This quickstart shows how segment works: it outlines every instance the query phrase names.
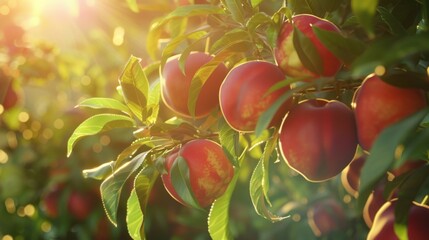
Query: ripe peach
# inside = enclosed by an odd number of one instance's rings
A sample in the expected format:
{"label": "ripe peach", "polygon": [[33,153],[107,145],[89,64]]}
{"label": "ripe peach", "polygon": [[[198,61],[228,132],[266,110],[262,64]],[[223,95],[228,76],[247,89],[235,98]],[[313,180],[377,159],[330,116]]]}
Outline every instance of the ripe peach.
{"label": "ripe peach", "polygon": [[168,155],[166,159],[165,166],[167,173],[161,176],[163,182],[166,189],[173,198],[184,205],[188,206],[181,198],[173,187],[171,176],[171,169],[175,161],[181,156],[186,162],[189,168],[189,179],[191,190],[196,200],[202,208],[210,205],[214,200],[222,195],[226,189],[234,174],[234,168],[226,156],[221,146],[217,143],[213,141],[205,139],[196,139],[186,143],[179,149]]}
{"label": "ripe peach", "polygon": [[[387,239],[392,240],[399,240],[399,239],[394,230],[394,226],[395,216],[394,210],[396,205],[396,201],[392,200],[387,202],[380,208],[375,217],[373,225],[369,231],[367,239],[370,240],[383,240]],[[408,239],[417,240],[423,240],[428,239],[429,231],[427,224],[429,220],[429,207],[415,202],[413,202],[409,210],[408,219],[408,226],[407,231]]]}
{"label": "ripe peach", "polygon": [[[191,82],[197,71],[205,64],[211,61],[214,57],[202,52],[192,52],[187,58],[185,64],[185,74],[182,73],[179,66],[178,55],[169,58],[164,67],[161,80],[161,95],[164,102],[169,108],[181,116],[188,117],[192,117],[192,116],[188,108],[188,101],[190,92]],[[195,117],[198,118],[206,116],[217,107],[219,103],[218,100],[219,89],[221,84],[228,72],[228,70],[224,64],[219,64],[207,80],[203,85],[197,99],[195,113]]]}
{"label": "ripe peach", "polygon": [[366,159],[366,155],[363,155],[353,160],[352,161],[341,173],[341,181],[343,186],[348,193],[353,196],[357,198],[358,197],[358,193],[360,178],[360,173]]}
{"label": "ripe peach", "polygon": [[64,186],[61,184],[54,186],[48,190],[45,194],[43,194],[40,202],[42,211],[49,217],[52,218],[57,218],[59,215],[60,209],[60,199],[62,195],[64,190]]}
{"label": "ripe peach", "polygon": [[[3,106],[5,110],[7,110],[13,107],[17,104],[19,97],[17,92],[16,92],[12,86],[12,84],[2,72],[0,72],[0,105],[2,105]],[[5,79],[1,78],[5,77]]]}
{"label": "ripe peach", "polygon": [[331,101],[320,99],[309,99],[301,102],[286,115],[281,126],[280,131],[279,142],[281,153],[288,165],[310,181],[325,181],[339,174],[353,159],[357,145],[356,127],[352,110],[343,103],[335,100]]}
{"label": "ripe peach", "polygon": [[427,102],[423,91],[418,89],[407,88],[399,88],[384,82],[377,75],[371,74],[365,79],[360,87],[356,90],[353,101],[354,112],[355,112],[359,143],[363,149],[369,151],[373,143],[383,129],[409,116],[427,106]]}
{"label": "ripe peach", "polygon": [[311,206],[307,212],[308,222],[314,234],[319,237],[327,234],[344,226],[346,218],[345,212],[340,203],[332,198],[328,198],[321,201],[317,202],[312,206]]}
{"label": "ripe peach", "polygon": [[[300,14],[292,17],[292,19],[284,22],[280,33],[277,40],[277,46],[275,49],[275,56],[280,68],[282,68],[286,75],[293,77],[302,77],[310,80],[322,76],[333,76],[338,72],[342,65],[339,59],[332,54],[321,42],[317,37],[312,28],[314,26],[321,28],[321,29],[336,32],[340,32],[340,30],[332,23],[327,20],[308,14]],[[316,49],[322,61],[323,71],[319,74],[311,71],[304,66],[299,57],[293,43],[293,37],[294,27],[303,33],[307,37],[308,37]]]}
{"label": "ripe peach", "polygon": [[385,184],[384,183],[380,183],[380,184],[376,186],[372,193],[369,196],[364,206],[363,213],[363,218],[367,226],[370,228],[372,227],[375,216],[378,211],[382,206],[385,202],[389,200],[384,198],[383,193]]}
{"label": "ripe peach", "polygon": [[95,198],[92,194],[92,193],[79,192],[79,191],[74,190],[70,192],[70,193],[67,205],[68,209],[68,210],[75,218],[79,220],[83,220],[89,216],[89,215],[92,211],[95,204]]}
{"label": "ripe peach", "polygon": [[[280,96],[290,89],[288,86],[269,93],[268,90],[277,83],[286,78],[279,67],[271,63],[263,61],[249,61],[233,68],[227,76],[221,86],[219,97],[221,110],[225,119],[231,127],[238,131],[245,132],[250,132],[254,131],[258,120],[262,113],[266,111]],[[270,126],[279,126],[282,118],[290,108],[292,101],[290,100],[284,103],[275,115],[271,122]]]}
{"label": "ripe peach", "polygon": [[411,160],[407,161],[401,166],[395,169],[392,169],[388,172],[394,177],[396,177],[411,171],[417,168],[421,167],[427,163],[427,161],[421,160]]}

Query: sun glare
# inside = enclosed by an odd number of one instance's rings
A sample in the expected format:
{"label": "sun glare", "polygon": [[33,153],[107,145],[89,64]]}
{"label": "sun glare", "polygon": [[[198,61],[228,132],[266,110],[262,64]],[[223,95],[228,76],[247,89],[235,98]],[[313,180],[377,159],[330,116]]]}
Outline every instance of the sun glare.
{"label": "sun glare", "polygon": [[31,4],[35,14],[40,16],[46,14],[52,14],[52,13],[60,15],[64,14],[68,14],[75,17],[79,16],[79,5],[78,0],[60,0],[62,1],[54,0],[39,0],[35,1],[31,1]]}

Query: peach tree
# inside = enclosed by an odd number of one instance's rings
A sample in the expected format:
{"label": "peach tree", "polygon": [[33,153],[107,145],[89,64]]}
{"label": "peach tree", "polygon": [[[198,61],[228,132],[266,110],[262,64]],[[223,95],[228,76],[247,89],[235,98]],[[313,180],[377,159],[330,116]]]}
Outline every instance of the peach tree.
{"label": "peach tree", "polygon": [[[119,155],[97,167],[82,171],[86,177],[102,180],[101,195],[106,214],[115,226],[118,221],[118,209],[123,191],[128,191],[126,219],[129,233],[133,239],[145,239],[150,193],[160,187],[156,182],[159,177],[170,195],[185,206],[197,209],[207,216],[208,233],[212,239],[232,239],[237,237],[235,202],[245,185],[254,212],[267,222],[291,222],[291,227],[305,217],[315,237],[328,236],[349,239],[360,231],[351,225],[363,222],[362,212],[369,196],[382,183],[382,202],[395,201],[394,215],[390,215],[393,234],[401,239],[427,236],[428,231],[417,226],[407,226],[417,221],[408,218],[408,210],[418,202],[425,210],[428,193],[429,113],[426,94],[429,89],[428,42],[429,1],[425,0],[374,0],[330,1],[209,0],[205,1],[182,1],[170,3],[165,14],[153,20],[146,39],[147,56],[131,56],[118,79],[117,90],[122,99],[103,96],[84,100],[77,106],[94,109],[95,114],[80,124],[69,138],[67,154],[71,155],[74,147],[82,138],[118,128],[133,133],[134,138]],[[130,9],[137,12],[150,10],[152,5],[144,1],[128,0]],[[365,158],[351,182],[347,176],[352,160]],[[418,160],[423,163],[392,173]],[[307,236],[306,228],[300,228],[301,236]],[[346,195],[351,186],[355,186],[354,192]],[[376,216],[371,231],[377,224]]]}

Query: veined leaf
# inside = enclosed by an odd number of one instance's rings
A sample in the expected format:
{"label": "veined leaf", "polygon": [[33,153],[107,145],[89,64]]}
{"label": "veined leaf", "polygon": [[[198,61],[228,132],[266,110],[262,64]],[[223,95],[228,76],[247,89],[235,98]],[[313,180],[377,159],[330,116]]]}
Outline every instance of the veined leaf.
{"label": "veined leaf", "polygon": [[208,33],[204,30],[197,30],[197,31],[177,36],[169,41],[169,42],[165,47],[162,53],[161,63],[160,64],[161,68],[161,72],[163,71],[163,67],[165,64],[168,58],[169,57],[173,54],[178,46],[184,41],[189,39],[190,40],[195,40],[206,37]]}
{"label": "veined leaf", "polygon": [[293,44],[296,51],[300,60],[304,66],[312,72],[319,74],[323,73],[323,64],[320,56],[316,48],[310,39],[306,36],[296,27],[294,27],[293,34]]}
{"label": "veined leaf", "polygon": [[224,63],[228,58],[244,51],[250,46],[250,42],[242,41],[233,45],[228,45],[219,52],[216,55],[212,60],[201,67],[195,74],[191,82],[189,97],[188,102],[188,108],[191,115],[195,115],[196,105],[198,97],[200,93],[202,87],[207,80],[216,69],[218,65]]}
{"label": "veined leaf", "polygon": [[255,168],[250,180],[250,194],[253,205],[257,214],[273,222],[281,221],[289,217],[288,216],[284,217],[277,216],[270,211],[267,207],[266,200],[263,187],[264,183],[264,170],[263,161],[259,161]]}
{"label": "veined leaf", "polygon": [[107,177],[113,172],[115,162],[114,161],[110,161],[102,164],[99,166],[91,169],[87,169],[83,170],[83,176],[86,178],[91,178],[99,180],[105,179]]}
{"label": "veined leaf", "polygon": [[356,39],[349,38],[343,37],[340,33],[329,31],[313,26],[313,30],[318,38],[323,44],[326,48],[330,50],[334,55],[340,59],[347,65],[351,64],[354,60],[364,52],[365,48],[364,43]]}
{"label": "veined leaf", "polygon": [[78,126],[68,140],[67,147],[67,156],[71,156],[70,155],[75,144],[75,143],[83,137],[98,134],[98,133],[116,128],[126,128],[134,126],[134,121],[130,117],[122,115],[112,114],[100,114],[91,117],[87,119]]}
{"label": "veined leaf", "polygon": [[183,17],[187,17],[204,15],[217,14],[223,14],[225,13],[223,9],[221,7],[213,5],[203,4],[197,4],[193,5],[190,5],[178,7],[176,8],[166,16],[164,17],[159,21],[155,23],[154,24],[151,28],[156,29],[161,27],[165,24],[173,19]]}
{"label": "veined leaf", "polygon": [[243,23],[244,21],[244,16],[245,14],[243,6],[241,0],[222,0],[223,5],[225,6],[227,10],[231,13],[232,17],[236,22]]}
{"label": "veined leaf", "polygon": [[130,110],[126,105],[119,101],[115,99],[109,98],[90,98],[84,100],[76,106],[81,107],[86,107],[96,109],[108,109],[120,111],[128,115],[129,116],[131,116]]}
{"label": "veined leaf", "polygon": [[249,32],[254,32],[256,28],[257,28],[262,25],[267,24],[271,24],[272,22],[272,20],[270,16],[263,12],[259,12],[255,14],[247,21],[246,26]]}
{"label": "veined leaf", "polygon": [[164,26],[172,20],[179,18],[186,18],[194,16],[205,16],[215,14],[223,14],[225,13],[224,9],[218,6],[206,4],[193,4],[195,5],[182,6],[176,8],[166,16],[155,21],[151,25],[148,33],[146,45],[146,49],[151,57],[153,59],[157,59],[158,43]]}
{"label": "veined leaf", "polygon": [[144,167],[139,173],[136,177],[134,183],[134,187],[129,198],[127,202],[127,214],[126,219],[129,235],[135,240],[145,240],[144,221],[144,217],[146,210],[147,203],[153,186],[159,174],[153,167]]}
{"label": "veined leaf", "polygon": [[101,196],[103,205],[106,213],[110,221],[116,226],[117,224],[117,212],[122,188],[124,184],[131,174],[137,170],[144,162],[150,151],[144,152],[138,155],[128,162],[124,164],[103,181],[100,187],[101,191]]}
{"label": "veined leaf", "polygon": [[362,209],[368,197],[375,185],[385,174],[393,164],[397,156],[397,149],[404,147],[404,142],[407,138],[415,133],[416,129],[424,118],[429,112],[429,108],[426,108],[401,121],[390,126],[383,130],[377,138],[371,149],[371,153],[365,162],[360,174],[359,196],[358,203],[360,208]]}
{"label": "veined leaf", "polygon": [[269,176],[269,164],[272,160],[272,163],[278,159],[278,155],[276,149],[277,144],[279,135],[278,132],[274,132],[272,136],[266,143],[262,157],[260,161],[262,162],[262,188],[265,199],[269,206],[271,206],[271,202],[269,198],[268,193],[270,187]]}
{"label": "veined leaf", "polygon": [[250,37],[248,32],[241,29],[234,29],[226,33],[215,42],[211,45],[210,52],[212,53],[216,53],[223,49],[227,46],[229,46],[245,41],[250,41],[249,37]]}
{"label": "veined leaf", "polygon": [[209,62],[205,64],[196,72],[191,81],[191,83],[188,102],[188,107],[189,111],[193,117],[195,115],[197,100],[201,90],[203,86],[208,79],[211,75],[218,67],[222,62],[223,61],[216,60],[216,57]]}
{"label": "veined leaf", "polygon": [[145,138],[140,138],[134,141],[119,154],[116,158],[115,165],[114,164],[115,169],[116,169],[123,165],[123,163],[130,159],[140,148],[146,145],[153,147],[153,139],[149,137]]}
{"label": "veined leaf", "polygon": [[230,183],[224,194],[222,196],[215,200],[211,207],[208,219],[208,229],[210,236],[213,240],[227,240],[232,239],[229,227],[229,210],[231,197],[235,188],[236,184],[239,174],[236,173]]}
{"label": "veined leaf", "polygon": [[400,22],[389,12],[390,11],[385,8],[380,6],[377,9],[381,17],[381,18],[386,24],[389,28],[391,33],[394,35],[402,36],[403,35],[407,35],[407,31],[406,30]]}
{"label": "veined leaf", "polygon": [[190,183],[189,168],[186,161],[182,156],[178,156],[172,166],[170,170],[171,180],[173,187],[179,196],[185,203],[194,208],[203,210],[202,209],[195,197],[192,191],[191,185]]}
{"label": "veined leaf", "polygon": [[376,12],[376,9],[378,5],[379,0],[352,0],[351,3],[351,7],[354,14],[359,22],[369,35],[373,35],[374,28],[373,23],[374,16]]}
{"label": "veined leaf", "polygon": [[200,38],[189,44],[181,53],[178,59],[179,67],[182,73],[186,72],[185,71],[185,65],[187,57],[189,56],[192,51],[197,49],[202,45],[199,45],[203,42],[208,41],[206,40],[210,37],[210,33],[209,33],[203,37]]}
{"label": "veined leaf", "polygon": [[149,82],[140,64],[141,59],[131,56],[126,65],[119,79],[119,82],[122,88],[122,91],[124,95],[125,101],[133,113],[139,120],[144,121],[147,116],[147,113],[143,111],[147,106],[149,86]]}
{"label": "veined leaf", "polygon": [[233,129],[228,125],[224,119],[223,118],[219,124],[219,129],[220,129],[219,133],[219,137],[221,145],[228,158],[233,165],[237,167],[239,166],[239,162],[238,160],[239,154],[239,150],[236,148],[239,148],[240,144],[239,143],[239,133]]}
{"label": "veined leaf", "polygon": [[145,121],[144,120],[145,125],[149,126],[155,123],[158,117],[160,105],[161,95],[161,90],[160,83],[159,81],[151,85],[150,90],[148,96],[148,102],[145,111],[147,114]]}
{"label": "veined leaf", "polygon": [[126,219],[128,232],[130,236],[131,236],[133,240],[145,240],[144,223],[144,216],[140,201],[139,200],[135,189],[133,189],[127,201],[127,212]]}

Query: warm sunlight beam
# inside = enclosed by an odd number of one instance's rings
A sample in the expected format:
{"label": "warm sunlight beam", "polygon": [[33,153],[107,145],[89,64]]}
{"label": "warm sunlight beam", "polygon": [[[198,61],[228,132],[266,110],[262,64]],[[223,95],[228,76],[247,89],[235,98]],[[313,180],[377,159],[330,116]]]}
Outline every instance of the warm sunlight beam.
{"label": "warm sunlight beam", "polygon": [[40,16],[48,13],[50,14],[54,13],[60,15],[64,14],[68,14],[74,17],[78,17],[79,15],[79,5],[78,0],[60,0],[62,1],[54,0],[39,0],[35,1],[31,1],[31,4],[34,10],[35,15]]}

